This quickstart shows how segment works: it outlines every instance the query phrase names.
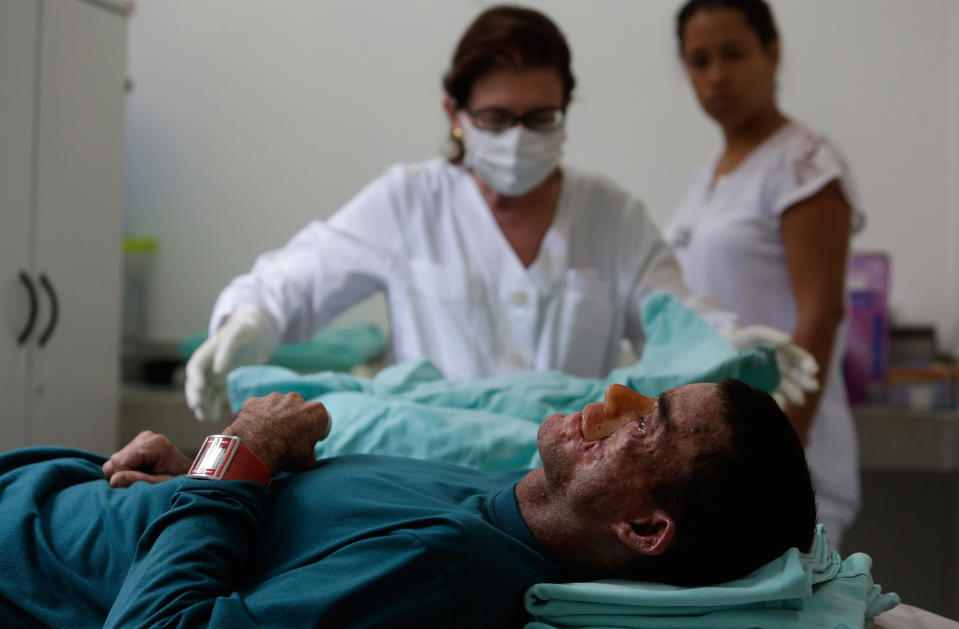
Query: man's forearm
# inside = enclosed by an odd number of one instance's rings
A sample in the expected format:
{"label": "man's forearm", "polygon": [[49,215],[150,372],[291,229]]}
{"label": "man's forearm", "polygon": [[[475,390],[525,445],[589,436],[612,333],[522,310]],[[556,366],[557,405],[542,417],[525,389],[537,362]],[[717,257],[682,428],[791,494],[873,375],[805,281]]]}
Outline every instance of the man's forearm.
{"label": "man's forearm", "polygon": [[148,526],[139,540],[135,558],[104,626],[109,627],[179,626],[188,627],[219,626],[241,627],[253,625],[239,599],[231,596],[248,568],[256,540],[261,536],[264,527],[263,488],[251,482],[185,480],[181,489],[172,497],[170,509]]}

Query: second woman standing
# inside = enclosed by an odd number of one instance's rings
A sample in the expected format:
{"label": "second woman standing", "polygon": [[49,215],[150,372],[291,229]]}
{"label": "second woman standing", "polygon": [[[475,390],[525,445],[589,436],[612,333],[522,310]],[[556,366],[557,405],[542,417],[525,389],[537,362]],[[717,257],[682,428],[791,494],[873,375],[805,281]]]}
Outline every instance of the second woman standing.
{"label": "second woman standing", "polygon": [[700,170],[666,233],[691,289],[713,295],[722,306],[736,311],[746,325],[761,324],[792,332],[793,342],[813,354],[820,365],[821,394],[811,395],[805,406],[787,405],[786,412],[806,448],[817,492],[820,517],[835,548],[859,509],[858,446],[840,369],[844,325],[844,284],[850,236],[855,222],[854,199],[849,170],[835,147],[824,137],[783,115],[776,102],[776,79],[781,45],[771,10],[763,0],[689,0],[677,14],[678,49],[701,108],[720,126],[725,144],[720,155]]}

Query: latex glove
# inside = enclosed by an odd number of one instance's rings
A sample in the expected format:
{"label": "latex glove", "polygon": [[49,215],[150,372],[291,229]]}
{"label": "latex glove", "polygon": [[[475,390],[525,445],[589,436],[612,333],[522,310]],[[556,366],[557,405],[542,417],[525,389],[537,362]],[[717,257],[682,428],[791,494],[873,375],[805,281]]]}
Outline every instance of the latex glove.
{"label": "latex glove", "polygon": [[199,420],[218,421],[220,417],[226,396],[226,378],[230,371],[244,365],[264,363],[272,354],[274,346],[269,319],[260,311],[253,308],[242,308],[232,313],[223,325],[193,353],[186,366],[185,392],[187,404]]}
{"label": "latex glove", "polygon": [[779,387],[771,394],[783,409],[788,401],[798,406],[804,405],[806,392],[813,392],[820,389],[816,376],[819,370],[819,365],[813,356],[807,351],[791,342],[791,337],[783,331],[765,325],[753,325],[740,328],[724,335],[729,343],[738,351],[762,345],[768,345],[774,349],[780,377]]}

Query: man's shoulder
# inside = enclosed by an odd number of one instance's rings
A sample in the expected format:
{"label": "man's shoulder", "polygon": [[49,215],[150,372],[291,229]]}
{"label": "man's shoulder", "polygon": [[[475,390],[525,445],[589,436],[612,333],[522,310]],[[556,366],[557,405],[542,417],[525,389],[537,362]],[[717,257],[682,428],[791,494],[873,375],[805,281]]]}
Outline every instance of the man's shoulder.
{"label": "man's shoulder", "polygon": [[448,593],[460,615],[461,626],[512,626],[505,623],[526,618],[521,604],[525,591],[533,584],[563,580],[562,573],[554,563],[537,551],[480,517],[459,517],[436,523],[436,526],[404,532],[417,538],[430,558],[430,562],[442,566],[443,577],[449,588]]}

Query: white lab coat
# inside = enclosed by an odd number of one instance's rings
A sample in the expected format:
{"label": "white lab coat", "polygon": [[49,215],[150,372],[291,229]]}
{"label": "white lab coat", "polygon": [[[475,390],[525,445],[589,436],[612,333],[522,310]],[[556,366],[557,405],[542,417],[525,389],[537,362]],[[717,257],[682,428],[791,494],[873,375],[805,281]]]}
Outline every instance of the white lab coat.
{"label": "white lab coat", "polygon": [[578,376],[600,377],[616,366],[624,336],[639,349],[644,339],[640,318],[641,305],[652,290],[661,289],[679,296],[721,330],[733,328],[736,316],[716,309],[714,302],[692,296],[682,281],[679,267],[641,203],[609,180],[565,168],[558,209],[534,262],[525,269],[500,229],[472,177],[465,169],[438,158],[417,165],[393,165],[328,220],[311,222],[280,249],[260,255],[250,273],[234,279],[218,297],[211,320],[211,334],[231,311],[242,305],[256,306],[269,316],[277,341],[293,342],[307,339],[334,316],[377,291],[385,291],[391,323],[390,361],[430,358],[450,379],[463,380],[510,374],[518,371],[558,369]]}
{"label": "white lab coat", "polygon": [[[708,291],[722,306],[735,310],[745,325],[762,324],[792,332],[798,318],[780,230],[780,218],[788,208],[820,191],[827,183],[837,180],[848,202],[855,208],[855,195],[849,171],[838,151],[826,139],[797,123],[789,123],[755,149],[736,170],[721,177],[711,186],[715,163],[702,167],[665,234],[680,263],[687,283],[695,291]],[[820,520],[826,525],[831,542],[838,545],[843,531],[851,524],[859,505],[858,445],[843,380],[842,365],[845,326],[841,324],[834,346],[824,391],[810,431],[807,455],[819,503]]]}

